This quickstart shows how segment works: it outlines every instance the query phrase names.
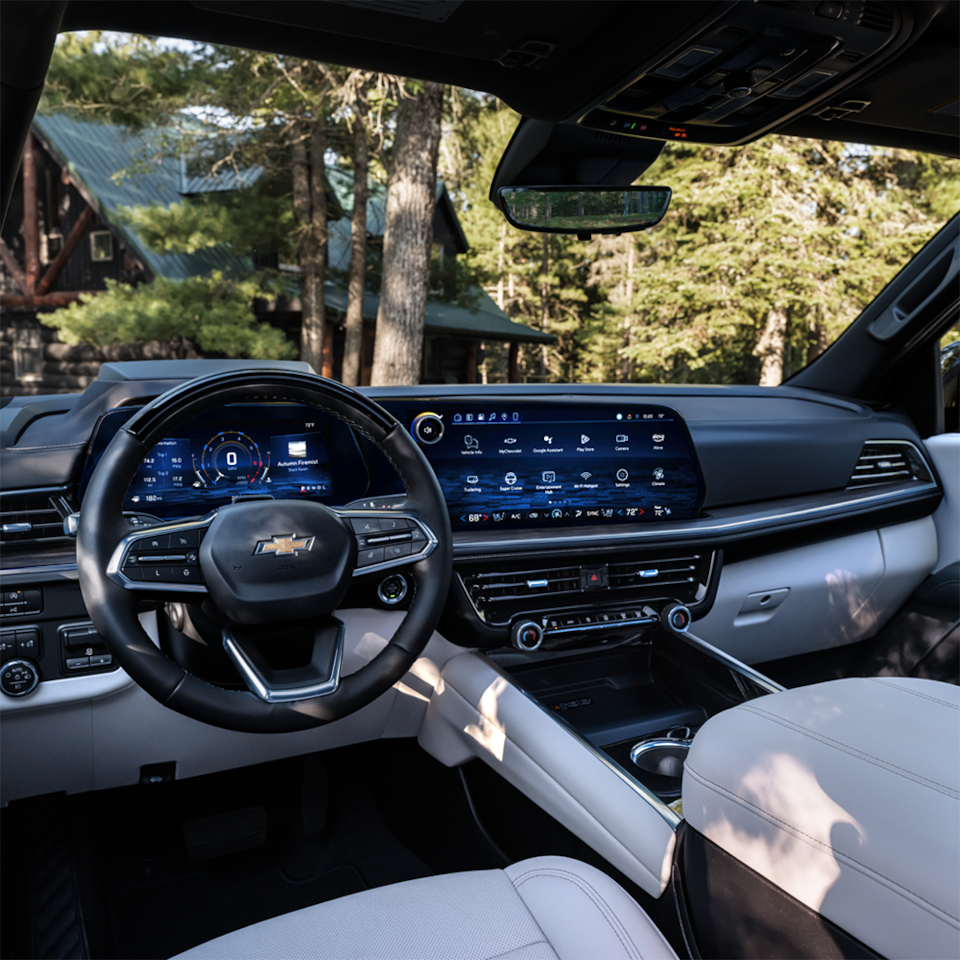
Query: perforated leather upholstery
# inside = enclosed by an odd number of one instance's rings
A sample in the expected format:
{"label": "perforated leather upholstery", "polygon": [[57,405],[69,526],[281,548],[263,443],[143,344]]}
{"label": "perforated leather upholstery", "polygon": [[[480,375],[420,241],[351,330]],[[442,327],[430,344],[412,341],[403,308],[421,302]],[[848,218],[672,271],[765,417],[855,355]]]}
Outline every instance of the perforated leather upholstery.
{"label": "perforated leather upholstery", "polygon": [[676,955],[644,911],[609,877],[588,865],[563,857],[540,857],[516,863],[507,869],[470,872],[413,880],[340,898],[247,927],[181,953],[175,960],[287,960],[331,958],[382,958],[386,960],[559,960],[676,959]]}
{"label": "perforated leather upholstery", "polygon": [[689,825],[766,878],[885,957],[957,958],[960,954],[960,689],[950,684],[910,677],[835,680],[756,699],[714,716],[698,731],[685,766],[682,805]]}

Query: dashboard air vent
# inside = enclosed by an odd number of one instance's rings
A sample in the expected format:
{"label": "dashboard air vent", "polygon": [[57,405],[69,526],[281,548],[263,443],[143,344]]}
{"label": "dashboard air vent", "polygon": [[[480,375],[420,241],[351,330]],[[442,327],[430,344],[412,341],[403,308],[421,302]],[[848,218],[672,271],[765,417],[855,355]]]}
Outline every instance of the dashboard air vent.
{"label": "dashboard air vent", "polygon": [[73,560],[75,553],[74,540],[64,534],[62,515],[55,505],[58,498],[58,493],[21,493],[11,492],[0,495],[0,555],[4,567]]}
{"label": "dashboard air vent", "polygon": [[483,621],[491,625],[506,624],[519,615],[543,615],[588,607],[642,603],[670,598],[689,604],[698,602],[705,594],[712,563],[712,554],[680,550],[668,551],[662,549],[634,550],[600,556],[579,558],[575,566],[537,566],[521,561],[502,561],[496,564],[478,562],[458,567],[458,574],[471,603]]}
{"label": "dashboard air vent", "polygon": [[876,0],[868,0],[864,4],[864,8],[858,22],[862,26],[870,29],[887,32],[893,28],[893,16],[887,4],[876,2]]}
{"label": "dashboard air vent", "polygon": [[930,482],[932,477],[920,453],[912,443],[893,441],[873,441],[865,444],[848,483],[848,489],[908,481]]}

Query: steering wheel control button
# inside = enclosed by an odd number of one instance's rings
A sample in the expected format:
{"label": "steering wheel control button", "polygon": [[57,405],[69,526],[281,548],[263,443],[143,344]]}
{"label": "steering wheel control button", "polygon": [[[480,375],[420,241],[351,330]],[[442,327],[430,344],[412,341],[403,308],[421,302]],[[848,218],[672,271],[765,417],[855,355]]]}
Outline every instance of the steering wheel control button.
{"label": "steering wheel control button", "polygon": [[404,543],[396,543],[390,544],[384,547],[384,560],[390,560],[397,559],[411,555],[412,551],[412,543],[408,542]]}
{"label": "steering wheel control button", "polygon": [[198,545],[198,532],[195,528],[170,534],[170,547],[176,550],[184,550],[190,548],[196,548]]}
{"label": "steering wheel control button", "polygon": [[384,562],[384,551],[382,547],[377,547],[358,551],[358,566],[368,566]]}
{"label": "steering wheel control button", "polygon": [[154,536],[136,540],[132,546],[133,551],[140,553],[146,553],[166,550],[170,545],[170,538],[169,534],[160,534]]}
{"label": "steering wheel control button", "polygon": [[407,593],[408,587],[406,579],[402,575],[396,574],[386,578],[379,584],[377,593],[380,600],[385,604],[391,606],[398,604],[403,600]]}
{"label": "steering wheel control button", "polygon": [[383,532],[380,519],[372,518],[352,518],[351,522],[354,532],[358,534],[374,534]]}
{"label": "steering wheel control button", "polygon": [[75,671],[84,670],[90,667],[90,656],[83,656],[81,657],[69,658],[64,662],[68,671]]}
{"label": "steering wheel control button", "polygon": [[533,651],[539,648],[543,640],[543,631],[540,625],[532,621],[525,621],[517,624],[512,631],[512,641],[515,648],[527,652]]}
{"label": "steering wheel control button", "polygon": [[381,526],[381,530],[385,532],[404,531],[410,529],[410,525],[409,521],[403,518],[384,518],[379,521]]}
{"label": "steering wheel control button", "polygon": [[0,671],[0,688],[6,694],[13,697],[25,696],[35,690],[40,680],[39,673],[35,665],[25,660],[11,660]]}

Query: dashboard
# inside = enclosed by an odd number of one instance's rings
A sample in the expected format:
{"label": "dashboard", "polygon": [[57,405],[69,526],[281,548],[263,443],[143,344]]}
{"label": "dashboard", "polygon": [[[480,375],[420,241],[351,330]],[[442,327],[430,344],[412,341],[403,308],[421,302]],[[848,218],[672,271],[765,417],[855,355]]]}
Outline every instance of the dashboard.
{"label": "dashboard", "polygon": [[[819,650],[868,636],[897,610],[925,576],[955,553],[955,521],[937,522],[944,493],[933,467],[956,448],[921,440],[904,413],[788,387],[619,387],[600,385],[480,385],[364,388],[415,440],[435,471],[447,502],[453,538],[453,583],[437,631],[446,656],[464,648],[510,649],[508,656],[549,658],[574,650],[616,657],[619,645],[640,643],[667,600],[678,600],[692,609],[698,634],[747,664]],[[92,789],[86,721],[73,719],[90,710],[98,719],[97,783],[102,786],[133,782],[141,764],[171,753],[166,748],[144,754],[140,742],[184,742],[175,716],[131,689],[90,622],[79,587],[75,541],[64,535],[63,522],[83,508],[84,488],[110,440],[137,409],[185,380],[221,369],[215,361],[107,365],[82,395],[15,399],[0,408],[3,608],[0,612],[0,653],[7,668],[14,659],[30,663],[38,688],[0,697],[5,726],[5,764],[17,766],[0,801],[62,789]],[[124,508],[138,524],[202,517],[239,496],[309,499],[362,512],[402,509],[405,489],[381,451],[341,421],[295,403],[257,403],[222,406],[176,428],[146,456],[126,494]],[[358,572],[337,613],[359,645],[394,632],[416,588],[416,566]],[[156,610],[156,641],[205,666],[206,651]],[[210,771],[235,754],[235,742],[212,732],[189,770]],[[37,721],[48,714],[52,728],[43,753],[60,761],[39,766],[30,750]],[[170,609],[201,608],[186,595]],[[372,536],[399,538],[401,532],[381,529]],[[269,741],[262,756],[274,757],[278,741]],[[66,782],[52,770],[72,771]]]}

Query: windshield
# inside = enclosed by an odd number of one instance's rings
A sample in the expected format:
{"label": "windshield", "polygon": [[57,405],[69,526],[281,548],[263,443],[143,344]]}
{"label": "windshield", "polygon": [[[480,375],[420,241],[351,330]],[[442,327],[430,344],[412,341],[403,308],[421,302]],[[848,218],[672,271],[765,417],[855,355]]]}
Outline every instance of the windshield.
{"label": "windshield", "polygon": [[4,233],[3,314],[4,394],[75,392],[91,382],[104,360],[209,357],[304,360],[324,375],[354,385],[393,383],[636,383],[779,384],[818,356],[960,207],[960,162],[913,151],[771,136],[738,148],[671,142],[637,184],[669,186],[674,199],[663,221],[643,232],[588,238],[523,232],[509,225],[488,199],[491,178],[520,116],[487,94],[254,51],[92,32],[60,37]]}

